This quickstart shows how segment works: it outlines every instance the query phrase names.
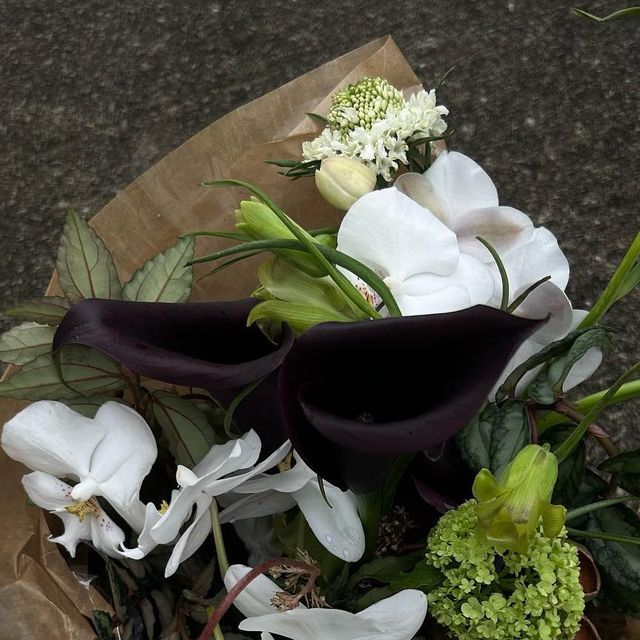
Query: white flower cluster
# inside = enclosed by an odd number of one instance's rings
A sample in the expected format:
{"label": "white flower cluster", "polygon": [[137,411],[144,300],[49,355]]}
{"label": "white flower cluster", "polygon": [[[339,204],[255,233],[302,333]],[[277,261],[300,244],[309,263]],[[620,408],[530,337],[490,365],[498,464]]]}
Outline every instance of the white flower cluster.
{"label": "white flower cluster", "polygon": [[342,117],[353,121],[356,126],[348,130],[328,127],[314,140],[303,143],[302,152],[304,161],[319,160],[338,155],[342,155],[360,160],[389,182],[400,164],[406,164],[410,141],[422,138],[442,135],[448,127],[442,117],[448,114],[447,108],[441,105],[436,105],[436,95],[433,89],[429,91],[423,90],[413,95],[399,108],[393,104],[389,106],[383,118],[370,123],[364,122],[356,124],[359,118],[358,112],[354,108],[346,106],[340,107]]}

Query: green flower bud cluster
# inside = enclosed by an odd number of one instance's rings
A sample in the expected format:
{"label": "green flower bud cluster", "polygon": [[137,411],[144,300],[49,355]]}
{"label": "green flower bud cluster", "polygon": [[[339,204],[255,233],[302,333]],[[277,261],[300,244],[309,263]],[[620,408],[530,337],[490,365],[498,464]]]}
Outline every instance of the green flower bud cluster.
{"label": "green flower bud cluster", "polygon": [[444,584],[429,593],[429,606],[431,614],[459,640],[572,640],[578,630],[584,607],[584,594],[579,581],[578,555],[575,547],[566,540],[566,531],[562,531],[559,537],[549,539],[537,530],[525,553],[511,552],[499,554],[477,534],[477,502],[470,500],[457,509],[444,515],[430,534],[427,545],[427,562],[442,571],[445,577]]}
{"label": "green flower bud cluster", "polygon": [[364,78],[358,82],[351,84],[333,97],[327,118],[330,128],[345,133],[359,127],[369,130],[375,122],[384,118],[391,107],[402,109],[405,103],[402,93],[387,81],[381,78]]}

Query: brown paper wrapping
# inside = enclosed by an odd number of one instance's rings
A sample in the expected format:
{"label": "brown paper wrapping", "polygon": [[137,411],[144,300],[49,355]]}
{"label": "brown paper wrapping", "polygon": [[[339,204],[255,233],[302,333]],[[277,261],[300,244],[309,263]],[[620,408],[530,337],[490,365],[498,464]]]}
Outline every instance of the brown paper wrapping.
{"label": "brown paper wrapping", "polygon": [[[299,157],[301,141],[314,135],[318,126],[304,114],[327,111],[329,97],[338,89],[364,76],[383,76],[400,89],[413,90],[421,85],[391,37],[379,39],[328,63],[216,121],[161,160],[98,212],[91,222],[113,254],[121,277],[126,280],[144,261],[176,242],[176,236],[191,230],[233,228],[235,207],[245,194],[236,189],[213,190],[200,187],[202,181],[224,178],[242,178],[261,186],[286,212],[308,228],[337,225],[340,213],[320,201],[312,180],[289,181],[278,174],[275,167],[263,163],[266,159]],[[88,640],[96,637],[85,618],[95,608],[108,608],[94,589],[83,587],[66,563],[57,546],[48,542],[49,529],[41,510],[28,506],[20,480],[26,469],[11,460],[0,449],[0,482],[3,490],[0,525],[0,640]],[[247,295],[256,285],[255,263],[248,263],[195,284],[191,300],[231,299]],[[0,402],[0,425],[15,414],[23,404],[4,400]],[[198,243],[198,256],[222,246],[224,242],[208,238]],[[195,278],[206,272],[208,265],[200,265]],[[56,290],[55,277],[47,292]]]}

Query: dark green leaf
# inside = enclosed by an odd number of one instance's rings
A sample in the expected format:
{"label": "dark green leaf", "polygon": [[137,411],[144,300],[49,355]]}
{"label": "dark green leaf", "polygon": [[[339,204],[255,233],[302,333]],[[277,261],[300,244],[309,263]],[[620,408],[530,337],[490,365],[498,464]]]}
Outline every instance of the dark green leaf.
{"label": "dark green leaf", "polygon": [[514,395],[517,385],[525,374],[539,366],[559,356],[566,354],[576,340],[586,330],[572,332],[564,338],[550,344],[529,358],[512,372],[501,386],[496,393],[496,399],[500,401]]}
{"label": "dark green leaf", "polygon": [[313,120],[317,122],[326,127],[328,125],[328,121],[327,118],[319,114],[314,113],[310,112],[307,112],[306,115]]}
{"label": "dark green leaf", "polygon": [[356,612],[361,611],[370,606],[394,594],[390,586],[384,586],[382,587],[377,587],[369,590],[357,600],[354,606]]}
{"label": "dark green leaf", "polygon": [[600,465],[599,469],[613,474],[617,483],[621,488],[634,495],[640,496],[640,449],[637,449],[624,452],[610,458]]}
{"label": "dark green leaf", "polygon": [[149,260],[142,266],[122,288],[122,297],[126,300],[146,302],[167,302],[174,303],[185,302],[189,297],[193,280],[193,266],[185,266],[193,258],[195,249],[195,239],[192,235],[182,238],[173,246]]}
{"label": "dark green leaf", "polygon": [[[566,505],[571,504],[579,492],[585,476],[586,448],[583,440],[564,461],[560,463],[558,469],[558,477],[554,490],[552,502]],[[552,449],[565,440],[573,430],[573,425],[567,424],[561,424],[547,430],[541,437],[541,444],[549,443]]]}
{"label": "dark green leaf", "polygon": [[488,468],[498,477],[507,465],[523,447],[530,443],[530,428],[525,405],[518,401],[508,401],[500,404],[489,404],[461,433],[457,439],[457,444],[464,459],[473,471],[478,471],[482,468]]}
{"label": "dark green leaf", "polygon": [[206,417],[192,402],[176,394],[164,391],[155,391],[152,396],[153,415],[168,443],[168,448],[174,457],[177,463],[191,468],[203,458],[215,443],[215,434]]}
{"label": "dark green leaf", "polygon": [[96,232],[74,212],[69,212],[67,218],[60,244],[56,266],[61,287],[68,299],[96,298],[121,299],[121,286],[112,256]]}
{"label": "dark green leaf", "polygon": [[423,560],[415,566],[413,570],[407,573],[401,573],[391,581],[390,586],[394,593],[407,589],[417,589],[428,593],[439,586],[443,583],[444,577],[440,570],[426,563],[427,562]]}
{"label": "dark green leaf", "polygon": [[108,612],[97,610],[93,610],[92,613],[93,624],[99,640],[115,640],[115,637],[113,629],[113,625],[110,614]]}
{"label": "dark green leaf", "polygon": [[112,360],[99,352],[84,346],[72,345],[61,350],[59,364],[64,380],[60,378],[56,364],[50,355],[42,355],[22,367],[0,383],[0,397],[19,399],[39,400],[43,399],[60,400],[82,395],[93,395],[114,392],[123,388],[125,383],[118,365]]}
{"label": "dark green leaf", "polygon": [[627,274],[616,294],[614,301],[615,303],[627,295],[640,284],[640,261],[634,265],[634,266]]}
{"label": "dark green leaf", "polygon": [[360,582],[367,579],[385,583],[389,583],[395,578],[403,572],[413,569],[418,562],[425,557],[425,552],[419,550],[419,552],[401,556],[391,556],[382,558],[378,558],[362,565],[358,569],[351,577],[348,584],[348,589],[352,590],[356,588]]}
{"label": "dark green leaf", "polygon": [[6,316],[17,319],[30,321],[53,326],[57,326],[65,316],[70,306],[69,302],[64,298],[55,296],[51,296],[27,301],[10,308],[4,312]]}
{"label": "dark green leaf", "polygon": [[50,352],[55,331],[53,327],[32,322],[26,322],[14,327],[0,336],[0,362],[8,363],[16,365],[23,365],[33,360],[40,355]]}
{"label": "dark green leaf", "polygon": [[[608,540],[589,539],[586,542],[602,574],[605,597],[616,610],[636,616],[640,615],[640,545],[622,544]],[[595,511],[590,514],[587,527],[589,531],[640,538],[640,521],[635,511],[621,505]]]}

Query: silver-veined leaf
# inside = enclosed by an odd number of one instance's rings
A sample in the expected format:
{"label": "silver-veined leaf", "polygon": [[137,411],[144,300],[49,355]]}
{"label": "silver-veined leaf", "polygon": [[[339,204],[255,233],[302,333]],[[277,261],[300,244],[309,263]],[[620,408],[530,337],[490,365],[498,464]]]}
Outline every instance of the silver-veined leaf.
{"label": "silver-veined leaf", "polygon": [[188,299],[193,281],[193,266],[184,266],[193,259],[196,239],[192,236],[182,238],[173,246],[149,260],[141,267],[123,287],[122,296],[124,300],[151,302],[183,302]]}
{"label": "silver-veined leaf", "polygon": [[69,212],[67,218],[59,248],[56,266],[60,285],[66,296],[71,300],[92,298],[121,299],[121,287],[113,258],[100,237],[76,212]]}
{"label": "silver-veined leaf", "polygon": [[55,329],[49,326],[38,324],[34,322],[26,322],[12,328],[0,336],[0,362],[18,365],[22,365],[34,360],[37,356],[50,352]]}
{"label": "silver-veined leaf", "polygon": [[56,296],[49,296],[41,298],[26,301],[7,309],[4,313],[7,317],[23,320],[30,321],[53,326],[57,326],[63,319],[70,307],[70,303],[65,298]]}

